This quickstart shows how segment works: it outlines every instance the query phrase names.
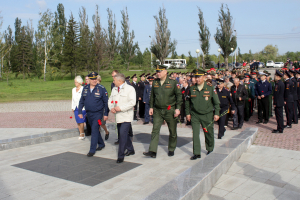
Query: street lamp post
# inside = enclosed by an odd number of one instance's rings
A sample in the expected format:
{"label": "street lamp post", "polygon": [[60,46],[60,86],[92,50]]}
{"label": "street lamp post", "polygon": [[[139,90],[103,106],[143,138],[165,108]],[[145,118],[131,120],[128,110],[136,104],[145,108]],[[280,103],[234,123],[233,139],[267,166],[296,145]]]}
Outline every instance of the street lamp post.
{"label": "street lamp post", "polygon": [[197,57],[197,69],[199,68],[198,57],[198,53],[201,51],[198,49],[196,49]]}
{"label": "street lamp post", "polygon": [[[152,56],[151,47],[150,49],[151,59],[150,66],[152,69]],[[148,37],[151,38],[151,36]]]}
{"label": "street lamp post", "polygon": [[[236,63],[236,51],[237,47],[235,50],[235,65]],[[237,37],[237,33],[236,30],[234,30],[235,34],[236,38]]]}
{"label": "street lamp post", "polygon": [[[233,64],[233,53],[232,55],[232,66],[234,69]],[[234,48],[231,48],[231,52],[232,54],[234,49]]]}
{"label": "street lamp post", "polygon": [[220,67],[220,54],[221,50],[222,49],[218,48],[219,56],[219,61],[218,70]]}

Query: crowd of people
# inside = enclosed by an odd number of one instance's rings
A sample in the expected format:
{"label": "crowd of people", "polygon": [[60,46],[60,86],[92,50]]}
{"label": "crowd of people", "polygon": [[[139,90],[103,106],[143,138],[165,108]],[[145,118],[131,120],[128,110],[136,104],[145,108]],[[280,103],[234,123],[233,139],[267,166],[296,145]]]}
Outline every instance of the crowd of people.
{"label": "crowd of people", "polygon": [[[218,140],[223,138],[229,121],[233,121],[232,130],[243,128],[244,121],[248,121],[252,116],[256,107],[258,114],[257,124],[267,124],[274,108],[277,123],[277,127],[271,132],[276,133],[283,133],[284,128],[292,128],[292,123],[297,124],[300,110],[300,70],[296,68],[276,70],[273,81],[270,73],[266,71],[260,72],[256,69],[226,70],[217,70],[213,68],[209,70],[196,69],[192,72],[186,73],[176,72],[168,73],[166,66],[162,65],[157,65],[155,74],[144,74],[125,77],[122,73],[116,70],[112,72],[111,94],[109,98],[105,87],[101,85],[101,77],[94,71],[86,77],[86,85],[82,85],[82,80],[80,76],[75,78],[75,87],[72,91],[72,108],[80,133],[79,139],[84,139],[83,122],[87,123],[87,132],[92,134],[90,152],[86,155],[91,158],[96,152],[106,147],[99,131],[100,126],[106,131],[105,140],[109,138],[109,133],[105,125],[109,112],[115,115],[118,133],[118,141],[114,143],[119,146],[117,163],[123,162],[125,156],[135,155],[132,141],[133,133],[131,124],[132,120],[144,120],[144,124],[153,123],[149,151],[142,153],[146,156],[156,158],[161,125],[166,122],[169,129],[169,135],[168,156],[174,156],[177,142],[177,123],[185,123],[192,126],[193,134],[193,156],[189,159],[193,160],[201,158],[200,129],[201,124],[205,137],[205,144],[208,155],[214,150],[214,122],[218,123],[219,127],[218,134]],[[283,125],[283,108],[285,109],[287,124]]]}

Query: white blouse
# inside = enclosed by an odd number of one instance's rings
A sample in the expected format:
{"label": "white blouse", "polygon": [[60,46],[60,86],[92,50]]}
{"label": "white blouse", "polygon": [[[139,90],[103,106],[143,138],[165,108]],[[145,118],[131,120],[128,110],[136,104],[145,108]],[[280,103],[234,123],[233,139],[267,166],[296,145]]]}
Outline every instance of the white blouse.
{"label": "white blouse", "polygon": [[[76,92],[76,88],[75,86],[72,90],[72,110],[75,110],[76,106],[78,109],[80,99],[82,94],[83,86],[81,86],[81,88],[77,91],[79,92]],[[85,109],[83,106],[83,110]]]}

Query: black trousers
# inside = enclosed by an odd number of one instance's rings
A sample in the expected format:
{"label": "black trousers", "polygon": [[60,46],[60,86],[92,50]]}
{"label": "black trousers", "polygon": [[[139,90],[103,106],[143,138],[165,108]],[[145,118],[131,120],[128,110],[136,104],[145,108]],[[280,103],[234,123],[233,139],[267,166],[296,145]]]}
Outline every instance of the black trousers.
{"label": "black trousers", "polygon": [[134,114],[133,119],[136,120],[137,120],[137,111],[138,101],[136,101],[136,105],[134,107]]}
{"label": "black trousers", "polygon": [[236,105],[235,113],[233,115],[233,126],[234,128],[237,127],[241,128],[243,126],[244,118],[244,105]]}
{"label": "black trousers", "polygon": [[269,119],[269,100],[268,96],[261,99],[256,100],[258,101],[258,120],[261,121],[264,119],[266,121],[270,120]]}
{"label": "black trousers", "polygon": [[119,137],[119,143],[118,158],[119,158],[123,159],[125,155],[124,156],[126,148],[128,152],[133,152],[134,150],[133,145],[128,133],[130,129],[131,125],[131,122],[124,122],[122,123],[118,123],[117,125]]}
{"label": "black trousers", "polygon": [[293,117],[292,121],[296,124],[298,124],[298,118],[297,109],[298,105],[297,107],[298,100],[295,100],[293,106]]}
{"label": "black trousers", "polygon": [[86,134],[84,135],[89,136],[91,135],[91,127],[89,123],[88,118],[86,118]]}
{"label": "black trousers", "polygon": [[[131,123],[130,125],[130,129],[129,127],[128,135],[131,137],[133,137],[133,131]],[[118,130],[118,142],[120,137],[120,132]]]}
{"label": "black trousers", "polygon": [[275,110],[275,114],[277,123],[277,130],[279,131],[283,131],[284,127],[283,118],[283,107],[278,107],[276,106],[274,110]]}
{"label": "black trousers", "polygon": [[[218,137],[223,137],[226,130],[225,127],[226,115],[227,117],[228,113],[223,116],[219,118],[218,122],[219,128]],[[228,107],[223,107],[225,108],[221,108],[220,113],[221,114],[225,112],[227,109],[228,111]]]}
{"label": "black trousers", "polygon": [[299,118],[300,116],[300,99],[298,99],[297,101],[298,113],[297,111]]}
{"label": "black trousers", "polygon": [[285,110],[287,121],[287,125],[291,125],[292,124],[293,112],[293,106],[294,102],[286,102],[285,106]]}
{"label": "black trousers", "polygon": [[145,109],[145,105],[143,101],[143,99],[141,100],[139,100],[139,116],[140,118],[144,118]]}

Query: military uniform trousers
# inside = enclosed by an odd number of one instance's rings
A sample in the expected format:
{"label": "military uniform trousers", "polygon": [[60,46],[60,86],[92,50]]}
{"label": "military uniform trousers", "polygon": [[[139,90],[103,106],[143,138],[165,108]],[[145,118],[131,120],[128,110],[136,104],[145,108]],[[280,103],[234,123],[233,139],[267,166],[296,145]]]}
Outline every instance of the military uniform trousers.
{"label": "military uniform trousers", "polygon": [[251,104],[250,111],[250,118],[253,114],[254,110],[254,104],[255,98],[251,98],[251,102],[250,106]]}
{"label": "military uniform trousers", "polygon": [[122,123],[118,123],[117,125],[119,137],[119,143],[118,158],[123,159],[124,157],[125,150],[127,149],[128,152],[133,152],[134,150],[133,145],[128,133],[131,127],[131,122],[124,122]]}
{"label": "military uniform trousers", "polygon": [[[193,133],[193,151],[194,155],[201,155],[201,151],[200,132],[200,123],[202,127],[207,129],[207,130],[206,134],[204,131],[205,139],[206,151],[213,151],[214,149],[214,123],[211,124],[210,123],[213,121],[213,112],[201,115],[195,113],[191,111],[191,122]],[[208,128],[209,123],[210,124],[210,125]]]}
{"label": "military uniform trousers", "polygon": [[103,147],[105,146],[104,142],[102,138],[99,130],[100,126],[98,122],[99,118],[101,121],[103,112],[102,111],[100,112],[87,112],[88,121],[91,127],[91,138],[90,153],[94,153],[96,152],[97,144],[98,146],[99,147]]}
{"label": "military uniform trousers", "polygon": [[219,128],[218,137],[223,137],[226,130],[225,127],[226,116],[228,115],[227,111],[228,113],[228,107],[223,107],[225,108],[221,108],[220,113],[221,114],[223,114],[226,110],[226,114],[219,118],[218,122]]}
{"label": "military uniform trousers", "polygon": [[144,118],[145,116],[145,122],[149,122],[150,120],[149,109],[150,111],[150,104],[149,103],[145,103],[145,113]]}
{"label": "military uniform trousers", "polygon": [[291,125],[292,124],[293,112],[293,106],[294,102],[286,102],[285,106],[285,110],[287,121],[287,125]]}
{"label": "military uniform trousers", "polygon": [[283,131],[284,127],[283,118],[283,107],[278,107],[276,106],[274,110],[275,110],[275,114],[277,123],[277,130],[279,131]]}
{"label": "military uniform trousers", "polygon": [[143,102],[143,98],[142,100],[139,100],[139,116],[140,118],[144,118],[145,110],[145,103]]}
{"label": "military uniform trousers", "polygon": [[233,115],[233,126],[234,128],[239,127],[240,129],[243,125],[244,119],[244,105],[236,105],[235,112]]}
{"label": "military uniform trousers", "polygon": [[153,127],[151,135],[151,142],[149,147],[149,151],[153,152],[157,152],[158,145],[160,132],[161,127],[164,121],[164,119],[167,123],[169,131],[169,139],[168,150],[171,151],[175,151],[177,143],[177,121],[175,117],[174,119],[174,115],[175,109],[171,108],[170,110],[164,109],[160,109],[154,108],[153,111]]}
{"label": "military uniform trousers", "polygon": [[85,136],[90,136],[91,134],[91,127],[89,123],[88,118],[86,118],[86,132]]}
{"label": "military uniform trousers", "polygon": [[245,106],[244,111],[244,120],[247,121],[248,121],[251,115],[250,116],[251,108],[251,100],[250,102],[247,100],[245,100],[245,104],[244,108]]}
{"label": "military uniform trousers", "polygon": [[133,119],[136,120],[137,120],[137,109],[138,101],[136,101],[136,103],[134,107],[134,114]]}
{"label": "military uniform trousers", "polygon": [[269,119],[272,115],[272,109],[273,111],[272,106],[272,99],[273,95],[270,95],[268,96],[269,100]]}
{"label": "military uniform trousers", "polygon": [[298,113],[298,117],[300,117],[300,99],[297,100]]}
{"label": "military uniform trousers", "polygon": [[269,119],[269,98],[268,96],[260,99],[258,99],[258,120],[261,121],[264,119],[266,121],[270,120]]}
{"label": "military uniform trousers", "polygon": [[298,117],[297,108],[298,100],[295,100],[293,106],[293,116],[292,121],[296,124],[298,124]]}

